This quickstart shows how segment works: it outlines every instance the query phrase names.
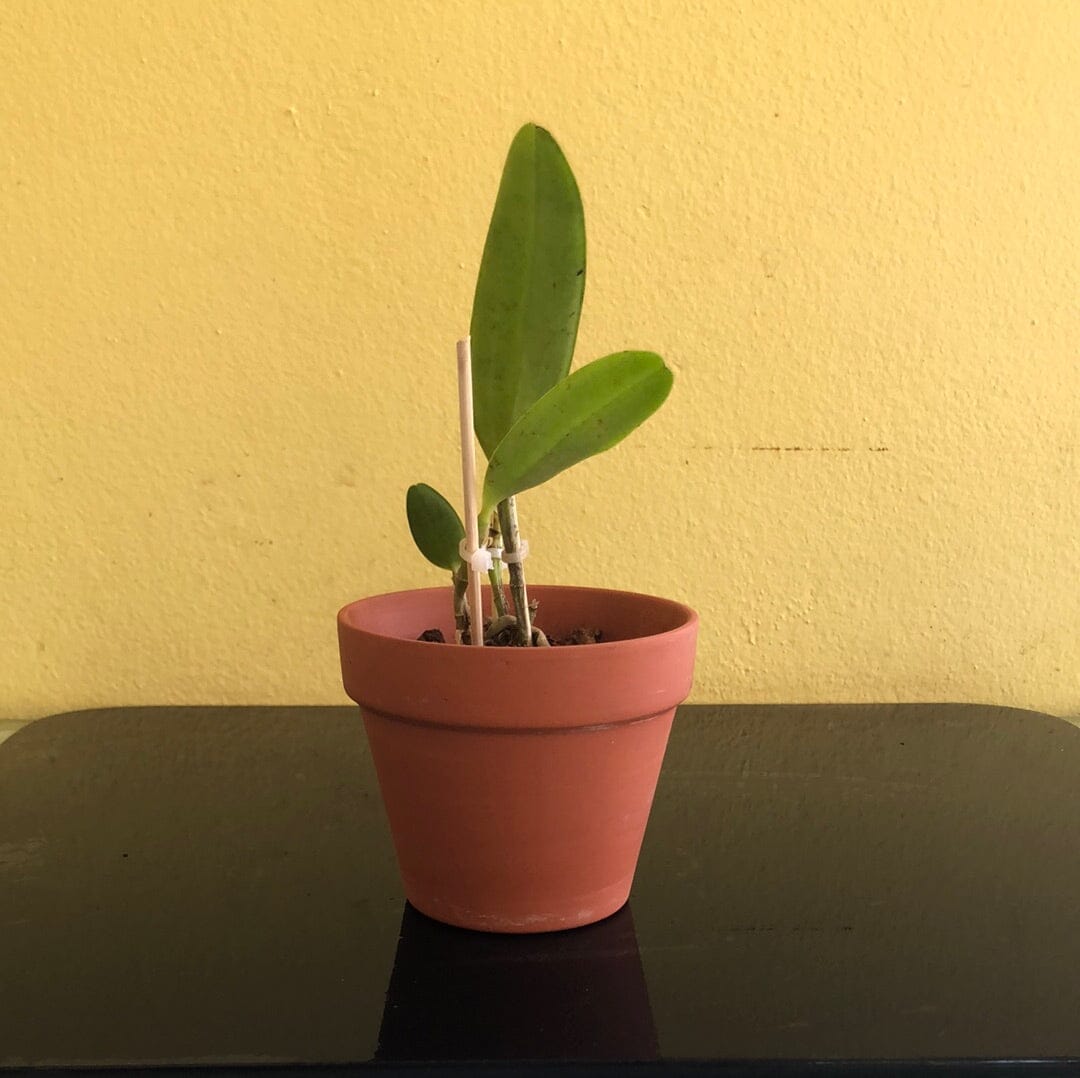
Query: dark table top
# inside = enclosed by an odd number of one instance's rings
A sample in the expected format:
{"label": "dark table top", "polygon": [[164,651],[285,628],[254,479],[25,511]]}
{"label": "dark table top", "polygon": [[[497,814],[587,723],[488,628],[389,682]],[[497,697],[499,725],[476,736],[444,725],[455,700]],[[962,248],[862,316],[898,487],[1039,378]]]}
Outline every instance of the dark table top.
{"label": "dark table top", "polygon": [[528,1061],[589,1063],[567,1073],[631,1073],[630,1062],[660,1073],[1002,1073],[984,1061],[1011,1061],[1010,1072],[1073,1073],[1080,1043],[1080,730],[1047,714],[959,705],[683,707],[676,721],[629,905],[604,923],[570,932],[532,937],[487,936],[437,925],[405,906],[358,712],[351,708],[145,708],[80,712],[38,720],[0,744],[0,1068],[338,1064],[439,1074],[436,1065],[487,1060],[514,1074]]}

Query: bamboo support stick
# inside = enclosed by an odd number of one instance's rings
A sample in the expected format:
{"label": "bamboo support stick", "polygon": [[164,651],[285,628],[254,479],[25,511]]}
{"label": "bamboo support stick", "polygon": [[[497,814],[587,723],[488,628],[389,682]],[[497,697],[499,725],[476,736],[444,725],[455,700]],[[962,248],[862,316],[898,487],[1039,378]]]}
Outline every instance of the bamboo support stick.
{"label": "bamboo support stick", "polygon": [[[460,431],[466,546],[470,553],[479,550],[477,493],[476,488],[476,461],[474,431],[471,359],[471,342],[468,336],[457,342],[457,361]],[[475,646],[483,646],[482,574],[469,564],[470,632],[470,643]]]}

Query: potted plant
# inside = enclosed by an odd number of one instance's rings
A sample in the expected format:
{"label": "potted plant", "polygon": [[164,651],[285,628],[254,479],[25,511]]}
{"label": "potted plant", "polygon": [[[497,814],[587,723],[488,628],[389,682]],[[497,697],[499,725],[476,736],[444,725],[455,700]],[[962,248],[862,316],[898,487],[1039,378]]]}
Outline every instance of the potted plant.
{"label": "potted plant", "polygon": [[[473,428],[488,461],[475,518],[466,508],[467,528],[449,501],[427,484],[415,484],[406,494],[406,516],[419,552],[451,578],[446,586],[376,596],[348,604],[337,615],[344,688],[361,709],[408,899],[420,911],[449,924],[490,931],[533,932],[582,926],[613,914],[627,900],[673,716],[691,686],[698,618],[689,607],[663,598],[598,588],[527,585],[516,497],[567,468],[616,444],[657,409],[671,390],[672,374],[652,352],[621,351],[570,371],[585,283],[585,219],[574,175],[555,140],[544,129],[528,124],[516,134],[506,161],[482,257],[471,318]],[[463,472],[469,501],[471,431],[465,431]],[[480,572],[488,583],[478,604]]]}

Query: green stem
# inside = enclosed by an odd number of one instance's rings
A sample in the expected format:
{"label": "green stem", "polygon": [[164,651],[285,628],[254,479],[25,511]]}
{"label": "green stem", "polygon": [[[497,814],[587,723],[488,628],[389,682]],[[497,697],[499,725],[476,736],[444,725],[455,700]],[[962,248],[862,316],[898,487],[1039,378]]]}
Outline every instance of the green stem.
{"label": "green stem", "polygon": [[[494,615],[496,619],[503,617],[506,613],[506,606],[503,588],[501,559],[494,559],[492,568],[489,572],[489,581],[491,586],[494,609]],[[500,540],[501,536],[497,512],[493,512],[489,522],[486,545],[490,548],[501,546]]]}
{"label": "green stem", "polygon": [[[524,570],[521,561],[508,562],[508,568],[511,596],[517,621],[517,645],[522,646],[532,646],[532,628]],[[507,553],[517,553],[519,549],[519,532],[515,497],[511,496],[498,504],[497,510],[502,533],[504,549]]]}
{"label": "green stem", "polygon": [[455,624],[455,633],[456,643],[461,644],[466,642],[466,638],[469,632],[469,608],[467,598],[469,579],[468,569],[464,562],[459,562],[452,575],[453,585],[453,604]]}

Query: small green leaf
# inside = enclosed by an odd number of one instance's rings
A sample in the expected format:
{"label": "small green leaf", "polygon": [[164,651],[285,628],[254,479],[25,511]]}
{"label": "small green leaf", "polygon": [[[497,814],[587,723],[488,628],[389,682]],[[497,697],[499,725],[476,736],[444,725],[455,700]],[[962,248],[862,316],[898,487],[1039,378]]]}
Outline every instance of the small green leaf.
{"label": "small green leaf", "polygon": [[521,128],[510,147],[489,227],[475,291],[471,322],[474,387],[475,432],[488,457],[520,414],[567,375],[573,354],[585,285],[585,225],[581,198],[571,168],[549,132],[531,123]]}
{"label": "small green leaf", "polygon": [[485,479],[483,497],[485,513],[502,500],[548,480],[573,465],[618,443],[661,406],[671,389],[673,376],[660,357],[652,352],[627,351],[601,358],[575,371],[533,404],[513,425],[491,455]]}
{"label": "small green leaf", "polygon": [[407,490],[406,507],[408,520],[413,539],[422,555],[437,567],[453,571],[461,560],[459,546],[465,535],[465,530],[458,514],[451,504],[435,489],[425,484],[414,484]]}

